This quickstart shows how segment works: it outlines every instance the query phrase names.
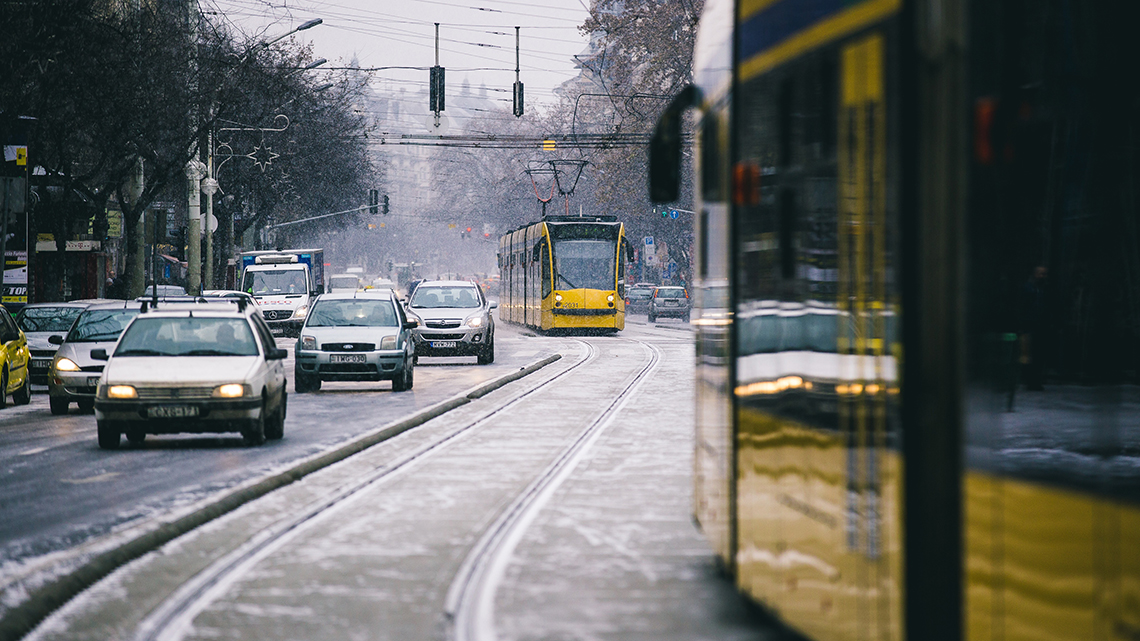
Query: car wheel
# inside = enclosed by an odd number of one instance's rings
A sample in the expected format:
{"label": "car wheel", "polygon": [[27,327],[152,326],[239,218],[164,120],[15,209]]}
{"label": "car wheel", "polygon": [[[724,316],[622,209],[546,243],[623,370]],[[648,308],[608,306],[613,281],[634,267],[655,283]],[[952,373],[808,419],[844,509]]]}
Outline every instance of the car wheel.
{"label": "car wheel", "polygon": [[247,446],[258,446],[263,444],[266,439],[266,425],[269,420],[267,416],[268,408],[268,402],[263,398],[261,410],[259,417],[255,420],[245,429],[240,432],[244,441]]}
{"label": "car wheel", "polygon": [[13,400],[16,405],[26,405],[30,403],[31,397],[30,378],[26,376],[23,385],[13,393]]}
{"label": "car wheel", "polygon": [[69,411],[70,401],[67,397],[49,397],[50,411],[52,415],[65,415]]}
{"label": "car wheel", "polygon": [[273,415],[270,421],[267,422],[265,433],[267,439],[277,440],[283,438],[284,432],[284,426],[287,410],[287,393],[283,391],[280,405]]}
{"label": "car wheel", "polygon": [[392,379],[392,387],[393,391],[400,392],[406,391],[410,388],[411,370],[413,366],[409,359],[405,359],[404,365],[401,373]]}
{"label": "car wheel", "polygon": [[494,363],[494,351],[493,336],[491,336],[488,342],[477,356],[477,360],[478,364],[483,365]]}
{"label": "car wheel", "polygon": [[102,421],[97,424],[98,445],[101,449],[112,450],[118,449],[120,442],[120,432],[117,426],[108,421]]}
{"label": "car wheel", "polygon": [[683,317],[684,322],[688,323],[689,321],[690,323],[690,314],[688,313],[686,313]]}
{"label": "car wheel", "polygon": [[77,400],[77,405],[81,412],[86,413],[92,412],[94,408],[94,399],[86,398],[81,398]]}
{"label": "car wheel", "polygon": [[0,409],[3,409],[7,407],[7,397],[8,375],[8,371],[5,369],[0,377]]}
{"label": "car wheel", "polygon": [[654,323],[657,321],[657,317],[651,311],[648,315],[648,322]]}
{"label": "car wheel", "polygon": [[135,446],[141,446],[144,442],[146,438],[146,432],[140,429],[133,429],[127,431],[125,434],[128,442]]}
{"label": "car wheel", "polygon": [[406,389],[411,390],[414,385],[414,374],[415,368],[414,363],[409,362],[409,364],[406,370]]}

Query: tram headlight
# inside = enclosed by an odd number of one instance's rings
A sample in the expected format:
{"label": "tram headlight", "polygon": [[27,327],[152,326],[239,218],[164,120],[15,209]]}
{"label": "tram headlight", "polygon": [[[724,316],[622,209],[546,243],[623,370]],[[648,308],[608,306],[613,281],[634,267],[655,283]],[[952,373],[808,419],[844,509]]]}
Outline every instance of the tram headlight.
{"label": "tram headlight", "polygon": [[562,302],[563,298],[561,294],[556,293],[553,299],[557,302]]}
{"label": "tram headlight", "polygon": [[613,296],[612,294],[607,297],[607,301],[611,303],[613,303],[615,300],[614,294]]}

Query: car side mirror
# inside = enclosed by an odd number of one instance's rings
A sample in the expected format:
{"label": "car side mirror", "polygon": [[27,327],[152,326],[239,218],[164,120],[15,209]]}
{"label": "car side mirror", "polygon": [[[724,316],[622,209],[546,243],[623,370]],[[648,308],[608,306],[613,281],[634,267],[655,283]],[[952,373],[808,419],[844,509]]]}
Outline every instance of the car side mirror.
{"label": "car side mirror", "polygon": [[489,304],[489,309],[492,310],[496,309],[500,306],[499,305],[498,301],[491,301]]}
{"label": "car side mirror", "polygon": [[99,348],[91,350],[90,355],[93,360],[105,361],[109,360],[109,356],[105,348]]}
{"label": "car side mirror", "polygon": [[419,321],[415,319],[409,319],[403,324],[404,329],[415,329],[419,327]]}
{"label": "car side mirror", "polygon": [[62,345],[64,342],[64,337],[59,335],[53,335],[48,338],[48,343],[55,345]]}
{"label": "car side mirror", "polygon": [[284,349],[278,348],[274,348],[267,353],[267,360],[284,360],[288,355],[288,351]]}

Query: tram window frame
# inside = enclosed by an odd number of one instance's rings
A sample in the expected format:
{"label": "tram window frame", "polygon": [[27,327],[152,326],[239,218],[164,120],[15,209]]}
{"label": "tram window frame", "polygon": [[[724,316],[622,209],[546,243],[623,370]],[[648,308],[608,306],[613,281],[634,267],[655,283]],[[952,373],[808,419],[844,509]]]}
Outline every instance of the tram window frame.
{"label": "tram window frame", "polygon": [[553,277],[550,262],[550,256],[549,243],[544,240],[539,246],[540,255],[539,258],[541,265],[542,298],[544,299],[550,296],[553,290]]}
{"label": "tram window frame", "polygon": [[702,199],[709,202],[723,202],[726,198],[726,190],[723,184],[723,174],[721,164],[724,158],[720,137],[721,129],[717,112],[711,111],[706,113],[702,121],[700,131],[700,155],[701,165],[700,170]]}

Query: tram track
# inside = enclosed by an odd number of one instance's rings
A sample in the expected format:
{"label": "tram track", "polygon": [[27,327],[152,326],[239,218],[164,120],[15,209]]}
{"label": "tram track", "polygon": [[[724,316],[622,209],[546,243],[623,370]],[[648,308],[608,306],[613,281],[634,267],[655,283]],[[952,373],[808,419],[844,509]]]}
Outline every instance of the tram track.
{"label": "tram track", "polygon": [[456,641],[495,641],[497,637],[494,624],[494,600],[507,565],[516,547],[534,519],[557,490],[570,475],[641,385],[657,368],[661,359],[661,350],[648,342],[638,341],[649,351],[649,359],[626,386],[610,403],[515,499],[484,532],[462,563],[449,589],[445,602],[445,612],[449,619],[449,639]]}
{"label": "tram track", "polygon": [[599,349],[588,341],[576,341],[585,347],[586,354],[582,359],[553,376],[520,392],[506,401],[495,406],[477,418],[406,454],[354,483],[344,486],[305,510],[263,530],[252,538],[208,566],[180,587],[140,622],[134,637],[135,641],[173,641],[182,637],[194,618],[258,563],[289,543],[292,539],[366,490],[400,474],[459,439],[491,421],[497,415],[514,407],[530,396],[595,360]]}

